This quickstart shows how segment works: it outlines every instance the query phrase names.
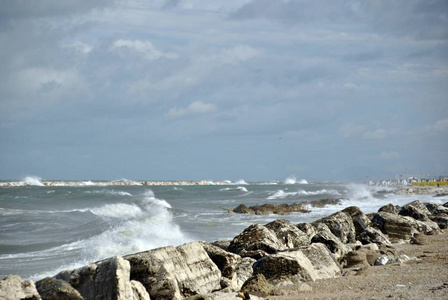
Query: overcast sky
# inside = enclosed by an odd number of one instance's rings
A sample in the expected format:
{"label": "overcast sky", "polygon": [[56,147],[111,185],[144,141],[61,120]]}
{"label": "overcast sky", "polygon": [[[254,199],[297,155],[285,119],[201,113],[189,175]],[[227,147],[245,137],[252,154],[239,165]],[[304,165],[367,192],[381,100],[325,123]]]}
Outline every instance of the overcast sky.
{"label": "overcast sky", "polygon": [[116,0],[0,0],[0,179],[20,179],[30,174],[47,179],[93,179],[239,180],[282,180],[290,176],[313,181],[336,180],[363,180],[406,174],[448,175],[448,0],[322,0],[318,1],[292,0],[171,0],[166,1]]}

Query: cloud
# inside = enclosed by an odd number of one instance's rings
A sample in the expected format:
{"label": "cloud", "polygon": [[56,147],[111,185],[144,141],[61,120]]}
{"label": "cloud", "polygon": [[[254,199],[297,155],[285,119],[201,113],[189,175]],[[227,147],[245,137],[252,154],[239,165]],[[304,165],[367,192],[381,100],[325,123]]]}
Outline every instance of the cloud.
{"label": "cloud", "polygon": [[125,40],[121,39],[113,42],[112,50],[116,51],[126,57],[126,56],[130,54],[134,54],[139,56],[144,59],[150,61],[156,60],[162,58],[175,59],[179,57],[176,54],[162,51],[156,48],[150,41],[132,40]]}
{"label": "cloud", "polygon": [[448,134],[448,118],[443,119],[439,120],[433,124],[426,126],[427,133],[428,132],[433,133],[438,133],[447,132]]}
{"label": "cloud", "polygon": [[344,138],[348,138],[354,136],[356,136],[360,134],[365,131],[365,127],[366,126],[357,124],[350,123],[348,124],[344,124],[344,125],[340,127],[339,131]]}
{"label": "cloud", "polygon": [[400,156],[398,152],[396,151],[382,151],[379,156],[380,159],[388,160],[395,159],[399,158]]}
{"label": "cloud", "polygon": [[174,107],[169,110],[167,114],[168,116],[173,117],[180,117],[188,115],[196,115],[207,114],[215,112],[217,110],[216,105],[215,105],[211,103],[207,103],[200,101],[195,101],[185,108],[180,108]]}
{"label": "cloud", "polygon": [[368,139],[377,139],[375,140],[383,139],[385,138],[387,134],[386,130],[382,129],[376,129],[376,130],[364,132],[362,136],[363,138]]}
{"label": "cloud", "polygon": [[93,49],[93,46],[90,45],[79,41],[74,41],[74,42],[62,44],[62,48],[69,49],[71,49],[76,52],[81,54],[86,55],[90,53]]}

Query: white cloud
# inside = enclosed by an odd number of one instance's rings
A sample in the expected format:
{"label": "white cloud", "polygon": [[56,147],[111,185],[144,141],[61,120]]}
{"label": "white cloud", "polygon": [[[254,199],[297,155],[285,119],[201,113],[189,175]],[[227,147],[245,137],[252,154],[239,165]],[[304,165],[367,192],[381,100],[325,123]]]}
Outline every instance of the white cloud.
{"label": "white cloud", "polygon": [[382,129],[377,129],[373,131],[368,131],[363,133],[363,138],[368,139],[383,139],[385,138],[387,134],[386,130]]}
{"label": "white cloud", "polygon": [[435,123],[430,125],[429,124],[426,128],[428,132],[443,132],[448,131],[448,118],[446,118],[444,119],[439,120]]}
{"label": "white cloud", "polygon": [[388,160],[391,159],[395,159],[400,157],[399,153],[396,151],[382,151],[379,156],[380,159]]}
{"label": "white cloud", "polygon": [[90,45],[79,41],[75,41],[75,42],[64,44],[63,43],[62,48],[71,49],[72,49],[77,52],[85,55],[89,54],[93,49],[94,48]]}
{"label": "white cloud", "polygon": [[135,54],[146,60],[151,61],[156,60],[162,58],[177,59],[178,55],[174,53],[164,52],[156,48],[150,41],[132,40],[127,40],[119,39],[114,42],[112,46],[112,50],[117,51],[124,56],[126,56],[130,53]]}
{"label": "white cloud", "polygon": [[206,103],[201,101],[196,101],[191,103],[188,107],[184,108],[173,107],[168,111],[167,115],[173,117],[179,117],[187,115],[191,115],[206,114],[214,112],[217,110],[216,105],[210,103]]}

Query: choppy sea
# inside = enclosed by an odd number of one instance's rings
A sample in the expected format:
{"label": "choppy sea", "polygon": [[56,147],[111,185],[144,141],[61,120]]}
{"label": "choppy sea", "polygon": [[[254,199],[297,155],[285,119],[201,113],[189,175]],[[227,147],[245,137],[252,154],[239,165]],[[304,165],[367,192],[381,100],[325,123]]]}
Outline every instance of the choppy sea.
{"label": "choppy sea", "polygon": [[[0,278],[12,274],[35,280],[54,275],[61,270],[79,267],[115,255],[123,255],[169,245],[175,246],[194,240],[210,241],[231,239],[253,223],[265,224],[278,218],[287,219],[296,224],[313,221],[352,205],[359,206],[364,213],[377,211],[381,206],[390,203],[401,205],[417,200],[442,204],[448,201],[448,197],[433,197],[429,195],[395,195],[391,188],[349,183],[325,183],[290,180],[283,182],[246,182],[243,180],[226,185],[156,186],[96,186],[91,182],[83,186],[40,186],[38,181],[34,186],[0,187]],[[277,204],[317,200],[325,198],[342,198],[342,203],[321,208],[312,208],[310,213],[292,213],[288,215],[245,215],[229,213],[225,210],[244,204],[248,206],[267,203]]]}

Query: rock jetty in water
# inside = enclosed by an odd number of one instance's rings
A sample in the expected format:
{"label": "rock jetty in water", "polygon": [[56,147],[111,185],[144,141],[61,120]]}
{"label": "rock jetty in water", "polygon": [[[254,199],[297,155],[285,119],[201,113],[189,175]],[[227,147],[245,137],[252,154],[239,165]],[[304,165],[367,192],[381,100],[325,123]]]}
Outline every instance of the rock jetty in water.
{"label": "rock jetty in water", "polygon": [[297,284],[300,291],[309,292],[313,281],[333,278],[375,266],[404,263],[411,258],[400,254],[392,243],[403,242],[422,243],[422,236],[437,234],[448,224],[448,203],[444,205],[426,204],[415,201],[401,207],[390,205],[381,208],[378,213],[366,215],[357,207],[353,206],[311,223],[293,224],[285,219],[279,219],[265,225],[253,224],[230,241],[204,242],[193,242],[175,247],[171,246],[154,249],[122,257],[117,256],[76,269],[63,271],[53,277],[45,278],[36,282],[26,281],[17,276],[9,276],[0,280],[0,299],[109,299],[120,300],[199,299],[222,300],[239,298],[246,299],[265,299],[272,295],[280,295],[290,284]]}

